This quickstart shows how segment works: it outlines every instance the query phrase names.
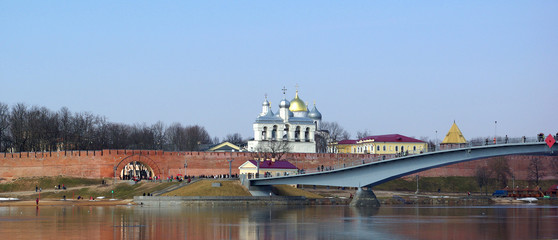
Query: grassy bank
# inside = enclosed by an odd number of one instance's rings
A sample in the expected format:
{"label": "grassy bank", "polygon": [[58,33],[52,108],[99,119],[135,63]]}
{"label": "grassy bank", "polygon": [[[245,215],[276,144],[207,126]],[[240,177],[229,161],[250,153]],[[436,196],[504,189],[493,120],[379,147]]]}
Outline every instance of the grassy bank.
{"label": "grassy bank", "polygon": [[[42,187],[41,198],[46,199],[62,199],[64,195],[68,199],[74,199],[80,196],[86,198],[104,196],[105,198],[130,199],[134,196],[140,196],[146,193],[152,193],[166,188],[180,183],[176,182],[165,182],[159,183],[143,181],[137,184],[131,184],[131,182],[123,182],[116,184],[101,184],[102,179],[89,179],[60,177],[41,177],[21,178],[9,183],[0,184],[0,191],[4,196],[17,197],[24,200],[35,199],[39,194],[35,192],[35,186]],[[221,180],[202,180],[164,194],[166,196],[250,196],[248,190],[240,185],[239,181]],[[479,188],[474,178],[470,177],[439,177],[433,178],[426,177],[418,179],[420,193],[437,192],[439,188],[441,193],[470,193],[479,194]],[[325,196],[339,196],[348,197],[354,189],[341,189],[332,187],[326,191],[326,187],[318,186],[316,190],[311,186],[307,186],[303,189],[294,188],[287,185],[276,185],[272,191],[276,194],[282,196],[303,196],[309,198],[321,198]],[[417,187],[416,179],[406,178],[395,180],[375,186],[373,190],[388,191],[416,192]],[[482,193],[486,192],[490,195],[494,190],[502,188],[497,182],[492,181],[487,188],[483,188]],[[543,181],[540,186],[544,190],[556,183],[556,181]],[[535,186],[526,181],[515,181],[515,185],[522,187]],[[55,190],[54,185],[64,184],[68,190]],[[213,187],[211,183],[220,183],[221,187]],[[513,183],[509,181],[509,187]]]}
{"label": "grassy bank", "polygon": [[283,196],[303,196],[307,198],[323,198],[323,196],[318,194],[307,191],[299,188],[295,188],[288,185],[277,185],[273,187],[273,192],[278,195]]}
{"label": "grassy bank", "polygon": [[7,183],[0,184],[0,192],[8,192],[31,191],[35,191],[35,186],[43,189],[53,189],[58,185],[62,186],[63,183],[66,188],[93,185],[98,185],[102,183],[102,179],[96,179],[76,178],[60,176],[54,177],[39,177],[19,178],[11,182]]}
{"label": "grassy bank", "polygon": [[[88,199],[92,197],[96,198],[102,196],[106,198],[125,199],[131,199],[135,196],[139,196],[145,194],[161,190],[172,185],[179,184],[176,182],[171,183],[167,182],[160,183],[144,182],[133,184],[127,182],[113,185],[108,185],[90,186],[81,188],[48,192],[41,193],[41,198],[54,199],[62,199],[63,197],[75,199],[79,196]],[[32,195],[30,199],[33,199],[39,195]]]}
{"label": "grassy bank", "polygon": [[[42,199],[62,199],[65,195],[67,199],[74,199],[80,196],[87,199],[90,197],[98,197],[103,196],[107,198],[130,199],[134,196],[143,195],[143,193],[150,193],[170,187],[168,186],[179,184],[178,182],[164,182],[160,183],[143,181],[136,184],[130,181],[126,181],[115,184],[101,184],[103,179],[92,179],[74,178],[60,177],[42,177],[20,178],[8,183],[0,184],[0,193],[6,196],[15,197],[25,200],[34,199],[38,197],[39,193],[35,192],[35,186],[42,188],[40,195]],[[67,190],[54,189],[59,184],[64,184]]]}
{"label": "grassy bank", "polygon": [[[465,193],[469,192],[474,193],[481,193],[480,189],[477,182],[474,177],[419,177],[418,184],[419,191],[424,192],[437,192],[440,188],[440,192],[451,193]],[[409,191],[413,192],[417,190],[417,183],[416,179],[406,178],[402,178],[383,183],[372,188],[376,190],[397,191]],[[483,186],[482,193],[486,193],[490,194],[498,189],[502,189],[502,184],[493,180],[489,182],[487,186]],[[534,188],[536,185],[527,181],[521,180],[517,180],[513,183],[521,188],[529,187]],[[540,181],[540,187],[544,190],[558,182],[556,181]],[[508,186],[512,187],[512,180],[510,179],[507,183]]]}
{"label": "grassy bank", "polygon": [[[183,187],[167,193],[161,195],[163,196],[251,196],[251,194],[241,185],[239,181],[223,180],[202,180],[190,184]],[[217,187],[214,187],[213,184],[221,184]]]}
{"label": "grassy bank", "polygon": [[[185,186],[170,192],[163,194],[163,196],[251,196],[250,192],[237,181],[225,180],[203,180]],[[303,196],[309,198],[322,198],[322,196],[300,189],[295,188],[287,185],[275,185],[273,189],[274,194],[281,196]],[[212,185],[218,183],[222,186],[216,187]]]}

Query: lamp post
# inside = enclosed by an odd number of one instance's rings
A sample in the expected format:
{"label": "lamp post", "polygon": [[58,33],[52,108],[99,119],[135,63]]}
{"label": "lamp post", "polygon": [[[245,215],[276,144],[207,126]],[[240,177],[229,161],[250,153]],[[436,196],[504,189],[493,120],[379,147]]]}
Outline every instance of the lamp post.
{"label": "lamp post", "polygon": [[229,178],[232,178],[232,161],[233,163],[234,159],[229,159],[227,160],[229,163]]}
{"label": "lamp post", "polygon": [[494,130],[495,128],[494,132],[495,130],[494,140],[494,144],[498,143],[497,142],[497,121],[495,121],[495,125]]}
{"label": "lamp post", "polygon": [[416,190],[415,194],[418,194],[418,173],[417,175],[417,192]]}
{"label": "lamp post", "polygon": [[436,137],[435,140],[435,146],[434,151],[438,150],[437,149],[438,141],[437,133],[437,130],[435,130]]}
{"label": "lamp post", "polygon": [[114,166],[114,179],[113,184],[115,184],[117,180],[117,174],[116,176],[117,172],[116,174],[117,168],[117,166]]}
{"label": "lamp post", "polygon": [[256,158],[257,164],[257,170],[255,176],[255,178],[259,178],[260,164],[260,159]]}
{"label": "lamp post", "polygon": [[188,166],[188,159],[184,159],[184,177],[186,177],[186,169]]}

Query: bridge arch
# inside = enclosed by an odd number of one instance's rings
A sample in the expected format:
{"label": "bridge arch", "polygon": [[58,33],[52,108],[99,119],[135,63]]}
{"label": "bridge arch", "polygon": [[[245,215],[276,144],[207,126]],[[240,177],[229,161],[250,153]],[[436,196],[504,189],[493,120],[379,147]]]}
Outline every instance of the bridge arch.
{"label": "bridge arch", "polygon": [[120,174],[128,164],[135,162],[141,163],[142,164],[149,168],[150,171],[152,172],[153,176],[161,176],[162,172],[156,161],[144,155],[140,154],[134,154],[127,157],[126,157],[116,164],[115,169],[115,174],[118,174],[120,177]]}

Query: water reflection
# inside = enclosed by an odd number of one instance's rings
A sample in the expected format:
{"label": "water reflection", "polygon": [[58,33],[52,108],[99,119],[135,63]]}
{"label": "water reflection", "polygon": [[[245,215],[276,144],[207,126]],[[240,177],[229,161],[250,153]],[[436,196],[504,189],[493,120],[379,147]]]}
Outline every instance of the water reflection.
{"label": "water reflection", "polygon": [[4,239],[179,239],[371,239],[511,239],[558,238],[558,208],[549,206],[522,206],[469,207],[383,207],[379,209],[362,208],[358,209],[342,206],[317,206],[219,207],[189,207],[159,208],[135,206],[91,207],[0,207],[0,235]]}

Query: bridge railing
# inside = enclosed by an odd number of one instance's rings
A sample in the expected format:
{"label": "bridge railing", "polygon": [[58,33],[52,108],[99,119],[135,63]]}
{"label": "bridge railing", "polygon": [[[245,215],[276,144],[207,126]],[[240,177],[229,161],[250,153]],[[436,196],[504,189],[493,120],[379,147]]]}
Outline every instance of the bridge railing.
{"label": "bridge railing", "polygon": [[[320,165],[319,167],[312,169],[307,169],[299,170],[296,175],[303,174],[323,172],[332,171],[365,164],[382,161],[404,156],[416,155],[421,153],[404,153],[375,156],[369,158],[359,159],[345,159],[341,158],[337,159],[337,163],[333,165]],[[510,138],[506,137],[488,138],[475,138],[465,144],[458,145],[460,147],[448,148],[442,148],[438,145],[431,151],[427,152],[436,152],[453,149],[465,148],[483,146],[494,145],[517,144],[523,143],[544,142],[546,137],[545,135],[534,137],[526,137]],[[264,178],[263,174],[261,174],[260,178]],[[554,137],[558,138],[558,136]]]}

